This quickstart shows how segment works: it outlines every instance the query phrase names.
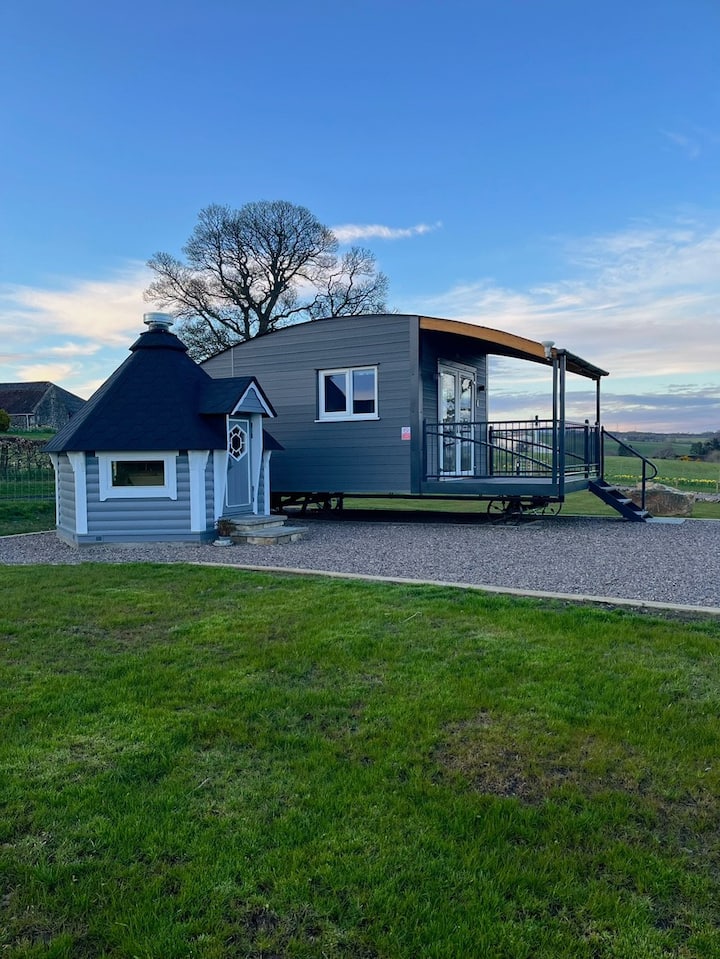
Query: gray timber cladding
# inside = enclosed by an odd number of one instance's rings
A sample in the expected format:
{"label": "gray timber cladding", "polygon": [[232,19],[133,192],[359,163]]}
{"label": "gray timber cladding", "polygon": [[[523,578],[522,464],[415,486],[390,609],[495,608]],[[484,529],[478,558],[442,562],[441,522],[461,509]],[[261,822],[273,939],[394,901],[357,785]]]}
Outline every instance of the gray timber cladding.
{"label": "gray timber cladding", "polygon": [[75,479],[72,468],[66,454],[60,454],[58,458],[58,464],[56,476],[57,492],[57,525],[69,531],[74,531],[76,527],[75,494]]}
{"label": "gray timber cladding", "polygon": [[[114,538],[120,539],[151,540],[160,534],[174,535],[180,538],[190,529],[189,471],[187,454],[181,454],[177,459],[177,500],[153,497],[100,502],[98,457],[87,456],[87,510],[88,536],[101,535],[108,541]],[[134,535],[127,531],[137,530]]]}
{"label": "gray timber cladding", "polygon": [[443,361],[473,368],[476,375],[477,397],[474,421],[487,421],[487,354],[481,351],[480,344],[472,339],[434,331],[424,331],[421,340],[420,363],[422,386],[423,415],[426,422],[430,423],[438,421],[438,383],[437,378],[438,364]]}
{"label": "gray timber cladding", "polygon": [[[271,431],[285,449],[272,455],[271,465],[272,492],[296,491],[411,492],[411,452],[419,441],[417,423],[412,417],[412,383],[417,374],[417,348],[410,345],[417,340],[418,316],[381,315],[369,317],[345,317],[299,324],[236,346],[205,362],[202,368],[213,377],[249,375],[257,376],[278,414]],[[318,422],[318,371],[363,366],[378,366],[378,420]],[[413,430],[413,442],[402,441],[402,428],[410,426]]]}

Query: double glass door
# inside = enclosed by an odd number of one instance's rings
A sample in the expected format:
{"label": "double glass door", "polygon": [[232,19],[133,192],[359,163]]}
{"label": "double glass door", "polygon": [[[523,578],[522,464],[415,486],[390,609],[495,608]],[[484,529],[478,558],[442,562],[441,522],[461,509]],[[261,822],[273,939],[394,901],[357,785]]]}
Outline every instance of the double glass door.
{"label": "double glass door", "polygon": [[476,383],[474,371],[452,365],[440,364],[439,369],[439,418],[441,438],[440,451],[440,473],[447,476],[452,475],[457,476],[474,475],[475,456],[473,438],[473,417],[475,406]]}

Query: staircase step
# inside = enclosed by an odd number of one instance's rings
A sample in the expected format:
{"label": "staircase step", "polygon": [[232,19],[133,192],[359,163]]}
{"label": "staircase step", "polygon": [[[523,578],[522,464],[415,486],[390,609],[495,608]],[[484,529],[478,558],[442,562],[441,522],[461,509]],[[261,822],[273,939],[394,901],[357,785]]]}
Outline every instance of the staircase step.
{"label": "staircase step", "polygon": [[616,487],[604,481],[590,481],[588,488],[591,492],[620,513],[628,520],[642,522],[651,517],[649,511],[640,507],[627,497]]}

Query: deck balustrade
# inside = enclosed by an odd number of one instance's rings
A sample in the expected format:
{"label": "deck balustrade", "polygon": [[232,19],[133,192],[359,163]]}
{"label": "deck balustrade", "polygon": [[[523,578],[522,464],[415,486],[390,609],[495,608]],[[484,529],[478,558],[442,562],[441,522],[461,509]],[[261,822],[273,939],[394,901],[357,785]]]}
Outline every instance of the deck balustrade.
{"label": "deck balustrade", "polygon": [[571,477],[592,477],[600,475],[601,463],[600,425],[587,422],[581,424],[536,419],[528,421],[491,421],[425,423],[424,431],[426,480],[461,479],[483,479],[516,476],[528,479],[551,480],[554,484]]}

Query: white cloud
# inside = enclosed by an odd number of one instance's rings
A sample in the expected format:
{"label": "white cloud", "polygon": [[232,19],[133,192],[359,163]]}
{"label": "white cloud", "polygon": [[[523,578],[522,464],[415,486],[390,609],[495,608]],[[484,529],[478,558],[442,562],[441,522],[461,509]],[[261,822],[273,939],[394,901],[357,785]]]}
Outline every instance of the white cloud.
{"label": "white cloud", "polygon": [[60,384],[68,378],[73,372],[73,367],[69,364],[55,363],[57,364],[50,363],[46,364],[38,364],[18,367],[18,379],[21,381],[48,381]]}
{"label": "white cloud", "polygon": [[395,228],[377,224],[346,224],[332,227],[332,231],[340,243],[350,243],[362,240],[378,239],[389,240],[408,238],[425,234],[441,228],[442,224],[438,222],[432,225],[426,224],[419,224],[405,228]]}
{"label": "white cloud", "polygon": [[143,313],[149,309],[143,298],[143,291],[150,281],[149,270],[143,265],[132,263],[106,280],[69,280],[60,288],[35,288],[24,286],[6,287],[0,291],[0,332],[5,337],[27,341],[28,334],[73,336],[79,339],[104,344],[126,344],[129,331],[136,329]]}
{"label": "white cloud", "polygon": [[[539,341],[549,339],[612,373],[603,383],[603,408],[607,423],[629,428],[704,430],[720,428],[720,228],[686,218],[660,226],[641,222],[624,231],[557,244],[563,253],[562,278],[525,288],[498,285],[490,277],[453,287],[438,295],[406,303],[408,311],[459,319],[517,333]],[[0,288],[0,380],[49,379],[86,397],[127,357],[127,348],[142,329],[142,316],[149,308],[142,295],[151,278],[144,265],[132,263],[105,280],[76,280],[54,289]],[[535,415],[547,388],[536,375],[539,369],[526,365],[520,383],[506,381],[504,371],[495,370],[490,385],[493,415]],[[379,226],[347,229],[388,230]],[[420,233],[422,225],[408,229]]]}
{"label": "white cloud", "polygon": [[100,348],[100,344],[96,343],[77,343],[69,342],[65,344],[49,347],[47,352],[55,356],[66,356],[70,357],[94,355]]}
{"label": "white cloud", "polygon": [[[648,424],[647,429],[680,429],[720,429],[720,228],[685,219],[666,225],[641,224],[622,232],[565,243],[565,279],[522,290],[502,287],[488,279],[451,288],[443,294],[413,304],[412,309],[511,331],[538,341],[549,339],[612,373],[603,386],[603,411],[623,420],[625,429]],[[664,402],[668,376],[678,382],[704,380],[713,386],[700,404],[691,387],[674,391],[671,405]],[[628,399],[630,394],[612,398],[618,377],[624,390],[630,382],[635,396],[644,396],[643,402]],[[519,400],[512,407],[518,415],[532,415],[534,402],[523,403]],[[499,395],[497,379],[491,387]]]}
{"label": "white cloud", "polygon": [[142,328],[142,316],[149,308],[142,294],[151,279],[145,266],[137,263],[130,263],[105,280],[70,280],[55,288],[37,288],[22,286],[0,288],[0,338],[6,347],[0,357],[0,381],[50,380],[86,398],[106,379],[126,356],[129,345]]}
{"label": "white cloud", "polygon": [[576,242],[567,253],[567,270],[574,278],[524,290],[514,290],[494,285],[491,280],[455,287],[440,295],[423,301],[421,310],[511,331],[538,340],[549,339],[618,375],[646,376],[707,372],[720,377],[720,230],[684,225],[671,228],[635,230]]}

